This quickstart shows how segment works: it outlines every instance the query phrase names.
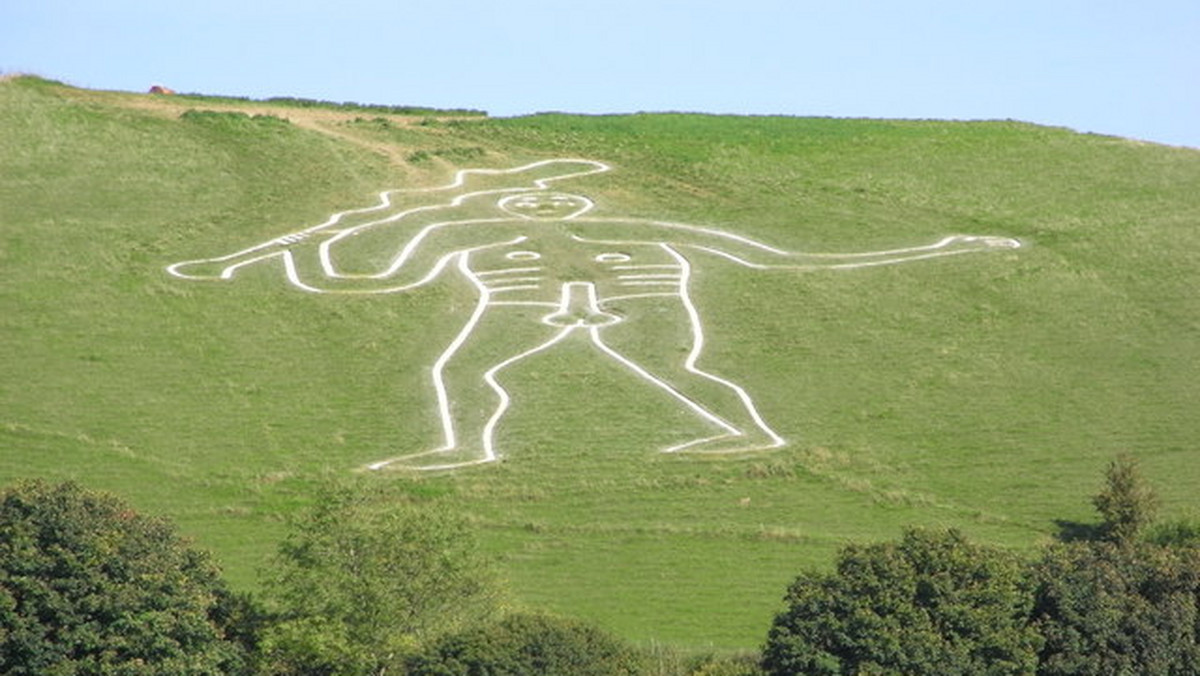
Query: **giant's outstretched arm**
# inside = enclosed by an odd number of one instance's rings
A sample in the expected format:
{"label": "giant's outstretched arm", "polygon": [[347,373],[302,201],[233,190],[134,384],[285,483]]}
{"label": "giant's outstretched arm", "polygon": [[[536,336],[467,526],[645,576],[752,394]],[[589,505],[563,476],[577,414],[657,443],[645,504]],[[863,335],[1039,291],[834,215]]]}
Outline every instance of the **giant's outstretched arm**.
{"label": "giant's outstretched arm", "polygon": [[1022,246],[1018,240],[1000,236],[951,235],[931,244],[897,249],[846,253],[815,253],[789,252],[783,254],[780,259],[755,255],[744,257],[727,246],[714,246],[707,244],[692,244],[692,248],[709,252],[749,267],[760,269],[795,269],[804,270],[827,269],[852,269],[897,264],[935,258],[1000,249],[1014,249]]}
{"label": "giant's outstretched arm", "polygon": [[723,230],[692,225],[659,221],[580,219],[577,226],[582,238],[617,243],[624,241],[656,241],[682,248],[688,248],[713,254],[747,267],[758,269],[790,269],[794,270],[847,269],[895,264],[932,258],[1001,249],[1014,249],[1022,246],[1018,240],[1001,236],[951,235],[930,244],[887,250],[841,253],[818,253],[790,252],[754,239]]}

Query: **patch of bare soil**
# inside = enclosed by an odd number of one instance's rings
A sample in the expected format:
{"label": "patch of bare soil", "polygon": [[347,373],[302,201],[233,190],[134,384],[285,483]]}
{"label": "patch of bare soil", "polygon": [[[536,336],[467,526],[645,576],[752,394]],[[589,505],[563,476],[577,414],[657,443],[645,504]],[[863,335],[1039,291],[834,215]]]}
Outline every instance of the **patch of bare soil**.
{"label": "patch of bare soil", "polygon": [[[323,134],[385,156],[392,165],[408,167],[407,158],[415,149],[373,138],[366,138],[346,130],[347,123],[360,120],[365,116],[382,119],[395,126],[413,126],[427,117],[369,112],[344,111],[316,108],[301,108],[257,102],[219,102],[199,101],[168,95],[97,91],[78,89],[66,89],[64,95],[77,100],[112,105],[174,119],[190,109],[221,112],[236,112],[252,115],[268,115],[284,119],[301,128]],[[456,119],[455,115],[437,119]]]}

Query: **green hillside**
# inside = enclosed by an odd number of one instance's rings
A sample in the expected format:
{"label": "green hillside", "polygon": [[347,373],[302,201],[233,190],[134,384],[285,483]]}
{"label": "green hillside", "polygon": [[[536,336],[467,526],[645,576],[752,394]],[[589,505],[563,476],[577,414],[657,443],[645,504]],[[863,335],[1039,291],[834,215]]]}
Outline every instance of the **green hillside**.
{"label": "green hillside", "polygon": [[[908,524],[955,526],[977,540],[1024,548],[1057,532],[1056,521],[1087,521],[1104,465],[1119,451],[1132,452],[1163,499],[1165,517],[1197,515],[1200,356],[1200,152],[1013,122],[897,121],[683,115],[481,117],[451,114],[401,115],[335,107],[85,91],[33,78],[0,81],[0,480],[69,478],[122,495],[144,510],[168,515],[223,563],[233,584],[249,589],[289,515],[329,475],[396,483],[419,495],[465,509],[499,558],[518,602],[593,620],[629,638],[689,647],[748,648],[760,643],[787,583],[803,568],[829,566],[839,544],[894,537]],[[369,462],[431,449],[440,433],[429,369],[471,315],[476,291],[452,273],[403,294],[355,295],[303,293],[271,262],[245,268],[231,281],[191,281],[166,274],[171,263],[221,256],[377,203],[379,190],[441,187],[463,168],[509,169],[556,157],[603,161],[611,170],[554,184],[595,202],[589,217],[656,220],[730,232],[792,252],[884,251],[926,245],[956,233],[1017,238],[1024,246],[864,269],[759,270],[702,250],[693,257],[692,295],[707,339],[700,367],[739,383],[787,446],[770,452],[706,456],[658,452],[704,427],[674,400],[580,339],[514,363],[501,377],[514,402],[495,431],[505,461],[448,472],[361,471]],[[678,324],[668,322],[629,349],[684,357]],[[398,209],[445,202],[440,192],[396,194]],[[480,175],[473,190],[511,187],[498,175]],[[363,249],[363,261],[384,262],[395,252]],[[461,218],[480,218],[487,211],[468,199]]]}

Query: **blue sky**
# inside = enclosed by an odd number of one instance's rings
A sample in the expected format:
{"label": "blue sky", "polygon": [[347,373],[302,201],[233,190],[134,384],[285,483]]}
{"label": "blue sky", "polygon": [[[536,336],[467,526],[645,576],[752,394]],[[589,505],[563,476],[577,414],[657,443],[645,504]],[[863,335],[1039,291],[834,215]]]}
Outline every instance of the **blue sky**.
{"label": "blue sky", "polygon": [[84,87],[141,91],[158,82],[180,91],[260,97],[281,95],[377,103],[477,108],[502,117],[552,110],[585,113],[663,111],[899,118],[1011,119],[1200,148],[1200,3],[1196,0],[909,0],[904,2],[856,0],[606,0],[290,0],[0,0],[0,70],[34,73]]}

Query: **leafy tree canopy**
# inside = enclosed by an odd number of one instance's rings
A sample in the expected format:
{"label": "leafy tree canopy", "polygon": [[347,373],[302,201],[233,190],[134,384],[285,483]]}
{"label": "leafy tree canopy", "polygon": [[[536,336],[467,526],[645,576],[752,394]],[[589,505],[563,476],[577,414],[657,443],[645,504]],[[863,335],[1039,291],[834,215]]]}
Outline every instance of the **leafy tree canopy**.
{"label": "leafy tree canopy", "polygon": [[1072,674],[1200,674],[1200,646],[1197,642],[1200,617],[1200,550],[1190,547],[1174,548],[1141,543],[1079,542],[1048,548],[1036,569],[1039,585],[1033,623],[1045,639],[1039,672],[1048,676]]}
{"label": "leafy tree canopy", "polygon": [[241,650],[224,638],[221,617],[230,597],[208,556],[186,545],[164,521],[139,515],[118,499],[68,483],[57,485],[29,480],[0,492],[0,674],[23,675],[119,673],[129,675],[227,674],[239,669]]}
{"label": "leafy tree canopy", "polygon": [[295,522],[280,547],[264,592],[278,617],[262,638],[267,670],[277,673],[356,675],[382,672],[416,650],[416,646],[441,634],[492,618],[498,606],[498,591],[490,563],[479,553],[468,522],[438,506],[422,505],[382,488],[333,486],[323,490],[312,508]]}
{"label": "leafy tree canopy", "polygon": [[486,674],[492,676],[528,676],[569,674],[573,676],[632,676],[640,672],[636,653],[627,645],[594,626],[575,620],[535,614],[514,614],[495,624],[477,627],[443,637],[409,661],[408,672],[411,676],[470,676]]}
{"label": "leafy tree canopy", "polygon": [[835,574],[810,573],[800,576],[791,586],[786,597],[786,609],[778,615],[769,634],[762,664],[769,674],[857,674],[861,673],[1028,674],[1035,667],[1039,638],[1028,622],[1033,600],[1032,581],[1021,561],[999,550],[972,544],[956,531],[909,530],[899,542],[863,546],[849,545],[840,552]]}
{"label": "leafy tree canopy", "polygon": [[1140,536],[1146,527],[1154,521],[1158,504],[1157,496],[1142,476],[1135,459],[1127,455],[1119,455],[1109,466],[1106,472],[1104,488],[1092,499],[1102,518],[1100,533],[1103,538],[1115,542],[1132,542]]}

